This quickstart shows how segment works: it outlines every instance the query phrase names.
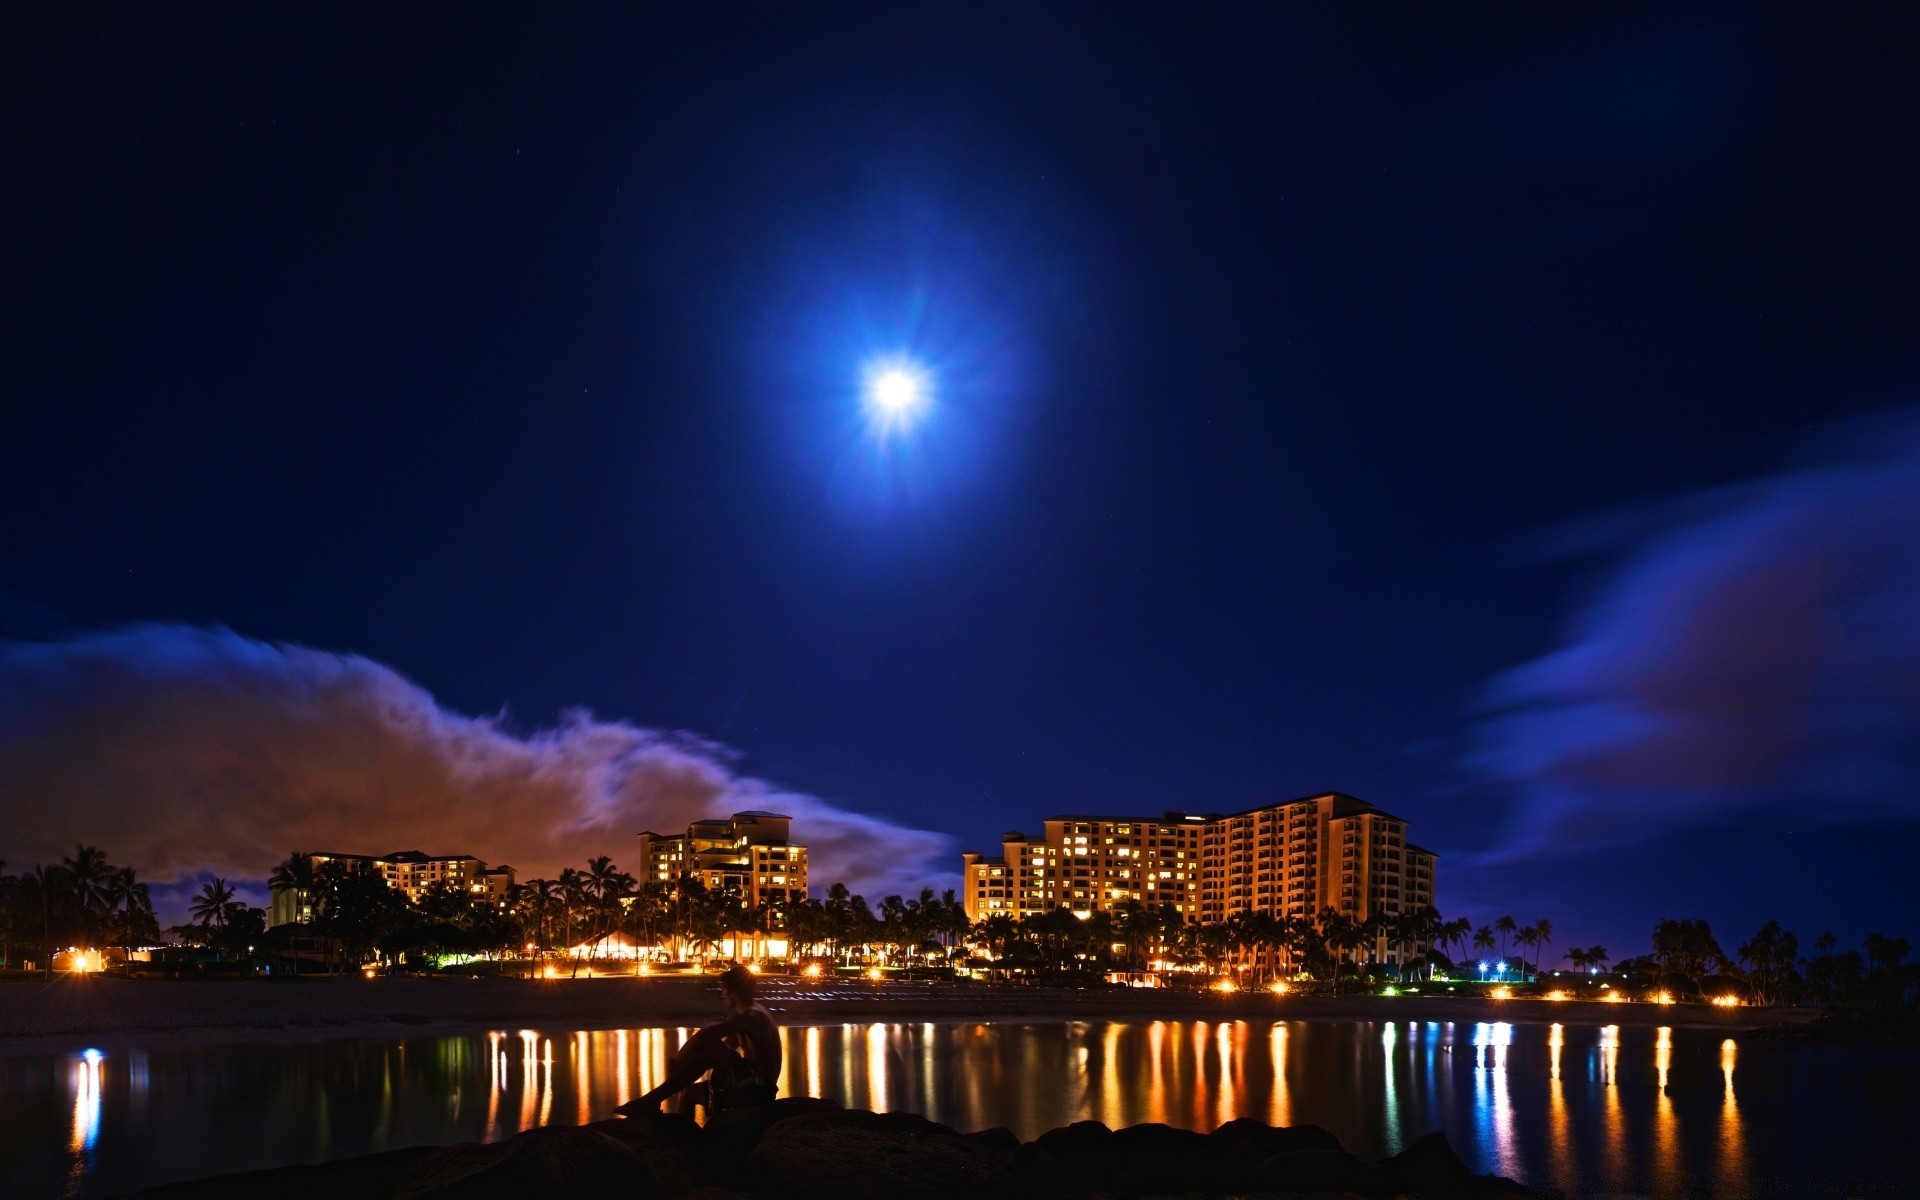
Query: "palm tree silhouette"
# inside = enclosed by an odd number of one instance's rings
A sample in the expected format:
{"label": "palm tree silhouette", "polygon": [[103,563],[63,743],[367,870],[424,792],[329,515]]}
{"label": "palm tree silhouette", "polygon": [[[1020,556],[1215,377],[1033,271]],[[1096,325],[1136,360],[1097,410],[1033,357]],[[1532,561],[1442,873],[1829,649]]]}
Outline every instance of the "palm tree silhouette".
{"label": "palm tree silhouette", "polygon": [[77,844],[75,854],[62,860],[66,885],[83,918],[90,927],[97,924],[97,919],[109,912],[108,883],[115,872],[103,853],[96,847]]}
{"label": "palm tree silhouette", "polygon": [[1534,935],[1534,942],[1536,946],[1535,959],[1535,974],[1539,974],[1542,964],[1539,951],[1551,943],[1551,937],[1553,930],[1552,922],[1546,918],[1538,918],[1531,928]]}
{"label": "palm tree silhouette", "polygon": [[227,906],[235,898],[235,890],[222,878],[217,877],[205,885],[191,903],[189,912],[203,928],[210,925],[225,927]]}
{"label": "palm tree silhouette", "polygon": [[1494,925],[1495,930],[1499,932],[1501,940],[1500,953],[1502,959],[1506,958],[1508,948],[1507,939],[1517,932],[1518,927],[1514,918],[1508,914],[1498,918]]}
{"label": "palm tree silhouette", "polygon": [[1539,939],[1538,931],[1532,926],[1518,928],[1515,934],[1515,944],[1520,952],[1520,975],[1523,982],[1528,978],[1528,963],[1527,950],[1538,943]]}
{"label": "palm tree silhouette", "polygon": [[114,925],[121,938],[120,946],[131,961],[131,943],[144,918],[151,920],[153,912],[148,885],[138,880],[135,867],[122,867],[107,878],[104,887],[109,913],[120,914]]}

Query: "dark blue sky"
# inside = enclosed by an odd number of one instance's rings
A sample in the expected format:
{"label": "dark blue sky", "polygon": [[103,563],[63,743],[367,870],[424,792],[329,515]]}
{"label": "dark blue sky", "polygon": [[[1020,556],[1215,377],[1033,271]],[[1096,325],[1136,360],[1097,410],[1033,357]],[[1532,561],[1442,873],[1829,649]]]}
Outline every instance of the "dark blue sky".
{"label": "dark blue sky", "polygon": [[[3,99],[7,423],[0,441],[0,636],[69,639],[135,621],[228,626],[245,636],[363,654],[418,682],[449,708],[543,728],[569,707],[730,743],[748,774],[977,845],[1056,810],[1231,809],[1335,787],[1406,815],[1443,862],[1442,908],[1551,916],[1573,939],[1624,942],[1682,908],[1743,931],[1783,902],[1759,877],[1814,857],[1807,895],[1778,914],[1808,927],[1905,904],[1891,882],[1815,886],[1895,857],[1860,845],[1863,826],[1914,833],[1912,683],[1867,740],[1902,762],[1891,774],[1810,754],[1792,772],[1620,789],[1689,818],[1529,869],[1465,865],[1551,819],[1568,774],[1523,763],[1498,715],[1512,670],[1584,644],[1606,596],[1660,610],[1667,593],[1634,584],[1635,563],[1703,563],[1718,528],[1781,493],[1823,512],[1839,472],[1879,452],[1830,448],[1853,417],[1881,412],[1872,447],[1908,428],[1920,314],[1920,114],[1912,14],[1888,7],[1130,7],[1006,6],[432,8],[397,14],[352,5],[11,11]],[[907,349],[938,372],[935,416],[883,456],[859,438],[858,373],[869,353]],[[1844,822],[1802,828],[1831,769],[1849,774]],[[1910,576],[1912,541],[1862,549],[1872,580]],[[1518,701],[1560,729],[1587,720],[1552,687]],[[1697,845],[1742,848],[1703,866]]]}

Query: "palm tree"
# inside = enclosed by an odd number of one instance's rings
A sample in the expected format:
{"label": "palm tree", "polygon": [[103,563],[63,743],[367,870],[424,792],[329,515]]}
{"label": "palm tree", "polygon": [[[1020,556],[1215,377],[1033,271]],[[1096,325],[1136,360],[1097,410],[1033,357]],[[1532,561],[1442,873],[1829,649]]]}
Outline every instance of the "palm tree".
{"label": "palm tree", "polygon": [[1577,947],[1569,950],[1564,957],[1579,971],[1589,971],[1605,965],[1609,954],[1603,944],[1584,949]]}
{"label": "palm tree", "polygon": [[1009,944],[1019,936],[1018,923],[1015,917],[1006,913],[994,913],[983,918],[979,927],[980,937],[984,940],[996,959],[1004,958]]}
{"label": "palm tree", "polygon": [[1520,973],[1522,981],[1528,980],[1528,965],[1527,950],[1539,942],[1539,933],[1533,926],[1526,926],[1518,929],[1515,934],[1515,945],[1520,951]]}
{"label": "palm tree", "polygon": [[1363,929],[1344,914],[1333,908],[1322,908],[1317,925],[1319,936],[1325,947],[1332,962],[1334,988],[1338,989],[1342,951],[1358,946],[1360,938],[1365,936]]}
{"label": "palm tree", "polygon": [[603,906],[613,903],[624,891],[629,878],[612,863],[609,856],[602,855],[590,860],[582,882],[583,890]]}
{"label": "palm tree", "polygon": [[132,943],[136,932],[153,923],[154,914],[148,885],[138,880],[134,867],[124,867],[117,870],[106,882],[105,888],[110,911],[121,915],[115,926],[121,935],[120,945],[130,960]]}
{"label": "palm tree", "polygon": [[939,898],[944,915],[942,931],[947,947],[949,961],[953,956],[955,949],[970,928],[963,902],[954,889],[946,889]]}
{"label": "palm tree", "polygon": [[[1430,947],[1443,931],[1444,923],[1440,921],[1438,912],[1429,906],[1402,916],[1395,921],[1389,936],[1390,944],[1399,949],[1400,975],[1404,978],[1407,961],[1415,946],[1425,943]],[[1427,960],[1429,967],[1431,963],[1430,956]]]}
{"label": "palm tree", "polygon": [[851,923],[851,896],[844,882],[837,882],[831,885],[823,905],[827,935],[831,955],[838,963],[849,938]]}
{"label": "palm tree", "polygon": [[1496,943],[1495,935],[1493,929],[1487,926],[1481,926],[1472,934],[1472,944],[1475,949],[1484,952],[1493,950]]}
{"label": "palm tree", "polygon": [[554,881],[542,878],[529,878],[521,887],[521,897],[524,910],[538,921],[535,943],[537,949],[545,949],[547,942],[547,920],[551,910],[550,897]]}
{"label": "palm tree", "polygon": [[297,920],[305,901],[305,894],[313,890],[315,875],[311,855],[295,852],[274,868],[268,880],[271,893],[293,892],[293,910]]}
{"label": "palm tree", "polygon": [[642,943],[650,948],[659,945],[658,927],[661,922],[671,916],[673,904],[673,890],[671,885],[661,881],[652,881],[642,887],[629,910],[629,916],[639,932]]}
{"label": "palm tree", "polygon": [[602,855],[591,860],[581,878],[582,893],[591,899],[599,914],[593,925],[593,953],[598,954],[600,940],[608,936],[617,928],[622,911],[621,900],[629,895],[635,884],[633,877],[615,867],[608,856]]}
{"label": "palm tree", "polygon": [[11,940],[14,929],[16,904],[19,882],[16,877],[5,874],[5,861],[0,859],[0,970],[10,963]]}
{"label": "palm tree", "polygon": [[1445,940],[1448,945],[1457,949],[1461,960],[1467,959],[1469,952],[1469,943],[1473,935],[1474,929],[1471,920],[1465,917],[1461,917],[1447,923],[1445,934]]}
{"label": "palm tree", "polygon": [[72,894],[83,914],[101,915],[107,910],[107,883],[115,871],[99,848],[77,844],[75,856],[63,858],[62,862]]}
{"label": "palm tree", "polygon": [[190,913],[203,928],[211,925],[225,927],[228,908],[236,893],[234,888],[228,886],[223,878],[217,878],[204,885],[202,890],[191,902]]}
{"label": "palm tree", "polygon": [[1540,950],[1551,943],[1553,928],[1552,922],[1546,918],[1538,918],[1532,927],[1534,935],[1534,943],[1537,947],[1535,957],[1535,971],[1537,976],[1541,968]]}
{"label": "palm tree", "polygon": [[64,867],[36,865],[32,871],[22,878],[22,882],[28,883],[37,896],[42,917],[43,941],[46,975],[51,979],[54,939],[51,930],[53,909],[56,901],[67,886]]}
{"label": "palm tree", "polygon": [[[1359,945],[1365,949],[1368,963],[1378,961],[1377,956],[1383,953],[1390,953],[1395,920],[1395,916],[1384,911],[1377,911],[1370,914],[1360,925]],[[1356,960],[1356,969],[1362,965]]]}
{"label": "palm tree", "polygon": [[584,903],[585,895],[583,877],[580,872],[572,868],[562,868],[549,894],[561,907],[561,940],[567,946],[574,945],[574,911]]}
{"label": "palm tree", "polygon": [[1507,956],[1508,948],[1508,938],[1514,935],[1517,931],[1518,927],[1514,918],[1509,915],[1498,917],[1494,925],[1495,930],[1499,932],[1501,938],[1500,955],[1503,960]]}

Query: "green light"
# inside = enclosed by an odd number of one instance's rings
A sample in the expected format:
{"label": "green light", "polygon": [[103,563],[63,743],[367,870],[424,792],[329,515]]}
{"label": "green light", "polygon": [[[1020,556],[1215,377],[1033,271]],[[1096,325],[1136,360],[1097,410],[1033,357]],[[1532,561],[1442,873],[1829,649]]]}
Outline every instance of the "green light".
{"label": "green light", "polygon": [[1399,991],[1395,987],[1389,986],[1383,989],[1382,995],[1390,997],[1400,995]]}

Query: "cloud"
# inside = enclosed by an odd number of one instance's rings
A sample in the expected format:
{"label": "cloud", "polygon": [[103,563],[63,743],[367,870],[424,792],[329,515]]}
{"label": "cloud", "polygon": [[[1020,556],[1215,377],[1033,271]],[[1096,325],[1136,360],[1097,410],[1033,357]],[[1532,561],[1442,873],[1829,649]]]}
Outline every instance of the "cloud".
{"label": "cloud", "polygon": [[1817,822],[1920,818],[1920,412],[1907,410],[1848,425],[1827,436],[1810,459],[1772,476],[1583,522],[1557,541],[1561,555],[1606,555],[1606,581],[1572,623],[1561,647],[1496,679],[1473,761],[1481,773],[1514,790],[1521,800],[1511,833],[1490,859],[1646,841],[1736,814],[1770,810]]}
{"label": "cloud", "polygon": [[843,881],[870,895],[952,884],[948,837],[859,813],[734,772],[730,750],[694,735],[645,729],[572,710],[552,728],[520,734],[499,717],[470,717],[446,710],[418,685],[369,658],[249,639],[227,630],[148,624],[54,642],[0,642],[0,857],[19,863],[52,861],[79,841],[95,843],[157,882],[190,880],[203,871],[257,881],[293,851],[471,853],[491,863],[510,862],[525,879],[606,854],[630,870],[638,831],[679,829],[699,817],[761,808],[787,813],[811,854],[813,882]]}

